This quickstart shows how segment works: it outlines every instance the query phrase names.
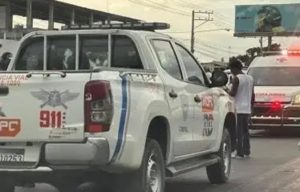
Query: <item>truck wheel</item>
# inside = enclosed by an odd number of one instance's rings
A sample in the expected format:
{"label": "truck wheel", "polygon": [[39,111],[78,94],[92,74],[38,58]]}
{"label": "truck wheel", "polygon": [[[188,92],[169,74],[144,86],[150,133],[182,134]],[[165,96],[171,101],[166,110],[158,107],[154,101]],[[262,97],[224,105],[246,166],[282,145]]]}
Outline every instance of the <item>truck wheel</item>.
{"label": "truck wheel", "polygon": [[117,188],[116,192],[164,192],[165,182],[165,168],[164,159],[161,150],[160,146],[156,140],[148,139],[146,143],[142,164],[138,171],[129,174],[117,176],[116,186]]}
{"label": "truck wheel", "polygon": [[220,161],[217,163],[206,167],[207,174],[209,181],[213,184],[219,184],[227,182],[227,181],[229,178],[231,167],[231,140],[230,135],[227,129],[225,128],[223,132],[223,134],[220,148],[216,155],[218,155],[220,157]]}

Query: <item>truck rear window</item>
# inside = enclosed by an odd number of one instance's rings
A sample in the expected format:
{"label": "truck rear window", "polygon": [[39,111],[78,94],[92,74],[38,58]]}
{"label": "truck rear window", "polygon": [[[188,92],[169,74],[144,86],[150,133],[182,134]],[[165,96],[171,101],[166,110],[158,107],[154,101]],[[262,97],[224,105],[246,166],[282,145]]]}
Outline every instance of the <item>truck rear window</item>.
{"label": "truck rear window", "polygon": [[75,70],[76,60],[76,39],[75,35],[70,37],[49,37],[47,40],[47,70]]}
{"label": "truck rear window", "polygon": [[[137,49],[133,41],[129,37],[122,35],[113,35],[110,42],[109,40],[108,35],[79,35],[78,41],[75,35],[62,35],[58,36],[47,36],[45,42],[44,37],[29,39],[21,49],[21,51],[15,64],[15,70],[23,70],[27,71],[38,70],[44,70],[44,65],[46,66],[46,70],[62,70],[66,71],[83,70],[88,70],[101,67],[126,68],[137,69],[144,69],[143,65]],[[109,47],[111,47],[111,55],[109,52]],[[48,43],[44,47],[44,42]],[[43,53],[47,54],[45,58]],[[109,55],[112,57],[109,60]]]}
{"label": "truck rear window", "polygon": [[18,70],[42,70],[43,68],[43,63],[44,55],[43,48],[44,42],[43,38],[37,38],[33,40],[28,44],[25,44],[21,50],[21,51],[17,60],[16,66],[15,69]]}

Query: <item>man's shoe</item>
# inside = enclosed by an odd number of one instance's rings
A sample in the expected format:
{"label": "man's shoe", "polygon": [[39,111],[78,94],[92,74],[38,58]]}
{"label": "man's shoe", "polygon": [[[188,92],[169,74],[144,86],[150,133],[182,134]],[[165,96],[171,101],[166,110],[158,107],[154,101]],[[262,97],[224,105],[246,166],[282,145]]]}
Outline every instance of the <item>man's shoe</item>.
{"label": "man's shoe", "polygon": [[236,158],[236,153],[234,152],[231,153],[231,158]]}
{"label": "man's shoe", "polygon": [[245,155],[245,158],[249,158],[248,159],[252,157],[249,155]]}
{"label": "man's shoe", "polygon": [[237,155],[235,158],[238,159],[244,159],[244,157],[242,156]]}

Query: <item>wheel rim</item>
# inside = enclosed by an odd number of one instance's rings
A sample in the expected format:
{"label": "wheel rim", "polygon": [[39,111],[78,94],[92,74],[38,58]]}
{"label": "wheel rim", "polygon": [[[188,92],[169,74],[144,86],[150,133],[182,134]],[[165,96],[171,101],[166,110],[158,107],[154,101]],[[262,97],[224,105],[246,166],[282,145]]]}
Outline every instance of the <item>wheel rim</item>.
{"label": "wheel rim", "polygon": [[162,178],[160,169],[158,164],[157,161],[155,154],[154,155],[153,151],[149,157],[147,168],[147,184],[148,192],[161,192],[161,188]]}
{"label": "wheel rim", "polygon": [[224,172],[227,177],[229,175],[230,165],[230,156],[231,154],[229,146],[226,140],[223,145],[223,156],[224,168]]}

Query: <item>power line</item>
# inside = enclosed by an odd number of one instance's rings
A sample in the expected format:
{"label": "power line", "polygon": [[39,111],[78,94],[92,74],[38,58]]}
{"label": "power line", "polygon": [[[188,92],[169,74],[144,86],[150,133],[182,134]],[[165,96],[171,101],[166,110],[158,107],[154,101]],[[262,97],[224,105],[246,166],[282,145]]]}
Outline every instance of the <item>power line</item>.
{"label": "power line", "polygon": [[[176,14],[178,15],[190,17],[191,16],[187,13],[180,10],[178,11],[176,11],[169,7],[162,4],[156,3],[153,2],[153,1],[147,2],[140,0],[127,0],[133,3],[148,7],[149,7],[160,10],[169,12],[170,13]],[[152,4],[150,3],[152,2]]]}
{"label": "power line", "polygon": [[[223,45],[225,44],[216,43],[220,41],[216,41],[204,39],[197,39],[197,42],[202,43],[210,44],[214,46],[219,47],[228,48]],[[239,50],[247,48],[248,47],[244,47],[233,45],[235,46],[230,45],[232,49]]]}
{"label": "power line", "polygon": [[[213,46],[206,44],[201,44],[201,45],[214,50],[216,51],[228,53],[229,50],[227,49],[223,49],[219,47]],[[242,53],[235,52],[231,50],[231,53],[239,55],[237,54],[241,54]]]}
{"label": "power line", "polygon": [[195,52],[197,52],[203,55],[213,59],[217,60],[220,59],[215,56],[215,55],[207,53],[203,51],[196,49],[195,48]]}
{"label": "power line", "polygon": [[[215,22],[219,25],[226,26],[232,28],[233,28],[233,26],[229,20],[231,20],[231,18],[229,16],[225,15],[224,14],[214,10]],[[200,9],[211,10],[207,7],[201,6],[199,6],[199,4],[188,2],[188,0],[178,0],[174,2],[174,3],[181,7],[189,9]]]}

